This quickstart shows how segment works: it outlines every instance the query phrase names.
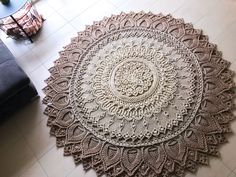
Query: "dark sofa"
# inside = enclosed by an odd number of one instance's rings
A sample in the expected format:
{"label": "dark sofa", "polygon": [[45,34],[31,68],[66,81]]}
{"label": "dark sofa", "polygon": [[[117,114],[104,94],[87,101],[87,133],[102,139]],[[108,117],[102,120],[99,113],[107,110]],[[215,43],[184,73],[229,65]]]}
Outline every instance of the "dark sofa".
{"label": "dark sofa", "polygon": [[13,55],[0,39],[0,118],[3,118],[16,111],[20,108],[22,107],[36,98],[38,94],[34,86],[27,75],[25,73],[17,64]]}

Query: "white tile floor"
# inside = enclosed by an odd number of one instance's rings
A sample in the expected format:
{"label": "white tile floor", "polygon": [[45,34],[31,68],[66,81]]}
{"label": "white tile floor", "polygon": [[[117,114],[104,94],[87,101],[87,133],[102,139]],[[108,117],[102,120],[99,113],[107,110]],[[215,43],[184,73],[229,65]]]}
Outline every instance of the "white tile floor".
{"label": "white tile floor", "polygon": [[[210,41],[214,42],[223,53],[224,58],[232,62],[231,68],[236,72],[236,0],[84,0],[37,0],[36,6],[46,19],[44,23],[43,28],[33,44],[26,41],[15,41],[6,37],[2,32],[0,37],[16,57],[19,64],[30,77],[37,88],[41,98],[18,113],[0,124],[0,177],[96,177],[95,171],[84,172],[81,165],[76,167],[73,162],[72,157],[63,157],[63,149],[55,148],[55,138],[49,136],[49,129],[46,125],[47,118],[43,113],[45,106],[40,103],[44,95],[41,90],[45,85],[44,81],[49,75],[48,69],[53,65],[53,61],[58,58],[58,53],[64,46],[70,42],[70,38],[76,35],[77,31],[83,30],[86,24],[92,24],[93,21],[112,14],[117,14],[123,11],[127,12],[132,11],[151,11],[155,13],[161,12],[165,14],[171,13],[175,18],[184,18],[186,22],[192,22],[196,28],[201,28],[210,37]],[[221,159],[210,159],[210,167],[201,167],[196,175],[187,174],[187,177],[236,177],[236,135],[229,137],[229,143],[220,148]],[[232,125],[233,132],[236,134],[236,120]]]}

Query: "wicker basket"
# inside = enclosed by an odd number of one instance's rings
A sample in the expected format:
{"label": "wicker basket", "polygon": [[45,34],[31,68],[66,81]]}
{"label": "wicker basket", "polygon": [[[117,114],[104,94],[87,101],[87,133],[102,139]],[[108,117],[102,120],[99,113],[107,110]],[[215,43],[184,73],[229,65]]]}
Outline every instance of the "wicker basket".
{"label": "wicker basket", "polygon": [[[22,28],[23,28],[28,35],[31,36],[37,33],[40,28],[42,27],[43,19],[41,15],[39,15],[35,7],[33,6],[31,1],[28,1],[24,6],[23,8],[13,15],[14,17]],[[26,37],[26,35],[25,34],[13,20],[11,17],[8,17],[1,20],[0,25],[0,29],[4,31],[8,36],[15,38]]]}

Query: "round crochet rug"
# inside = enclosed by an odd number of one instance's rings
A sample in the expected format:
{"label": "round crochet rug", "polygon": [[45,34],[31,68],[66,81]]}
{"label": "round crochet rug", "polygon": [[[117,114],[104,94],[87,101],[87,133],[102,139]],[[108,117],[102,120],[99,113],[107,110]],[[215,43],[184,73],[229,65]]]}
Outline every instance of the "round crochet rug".
{"label": "round crochet rug", "polygon": [[46,96],[43,101],[47,106],[45,112],[49,117],[48,124],[51,128],[51,134],[57,137],[57,147],[64,147],[64,154],[73,156],[76,164],[83,163],[85,169],[93,169],[100,175],[127,177],[183,177],[186,171],[195,172],[199,165],[208,165],[208,156],[218,156],[218,146],[226,141],[224,134],[230,132],[229,122],[234,118],[232,111],[233,107],[234,85],[232,78],[233,74],[228,68],[230,63],[222,59],[221,53],[217,51],[216,46],[208,42],[208,38],[199,30],[194,29],[191,24],[186,23],[181,19],[176,19],[168,15],[146,13],[142,12],[136,13],[131,12],[127,14],[123,13],[106,18],[86,27],[85,31],[79,32],[77,37],[73,38],[68,46],[64,47],[64,51],[60,52],[60,58],[55,61],[55,66],[50,69],[51,76],[46,80],[47,85],[44,89]]}

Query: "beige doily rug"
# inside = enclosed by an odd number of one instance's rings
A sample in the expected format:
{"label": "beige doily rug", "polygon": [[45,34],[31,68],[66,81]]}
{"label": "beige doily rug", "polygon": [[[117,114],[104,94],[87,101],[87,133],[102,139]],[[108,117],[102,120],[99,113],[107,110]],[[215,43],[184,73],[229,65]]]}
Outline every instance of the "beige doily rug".
{"label": "beige doily rug", "polygon": [[176,19],[168,15],[145,13],[132,13],[127,14],[123,13],[106,18],[101,21],[96,22],[91,26],[87,26],[85,31],[79,33],[60,53],[60,58],[55,61],[55,66],[50,69],[51,76],[46,80],[47,85],[44,89],[46,96],[43,101],[47,106],[45,112],[48,116],[48,124],[51,128],[51,134],[57,137],[57,147],[64,147],[65,155],[73,155],[76,164],[83,163],[85,169],[93,168],[98,175],[107,174],[107,176],[134,177],[183,177],[186,171],[195,172],[199,166],[208,164],[208,156],[219,156],[218,145],[226,142],[225,133],[230,132],[229,122],[234,118],[232,113],[234,93],[232,89],[234,85],[232,78],[233,73],[228,69],[229,63],[221,58],[221,54],[202,32],[193,28],[191,24],[184,23],[183,19]]}

